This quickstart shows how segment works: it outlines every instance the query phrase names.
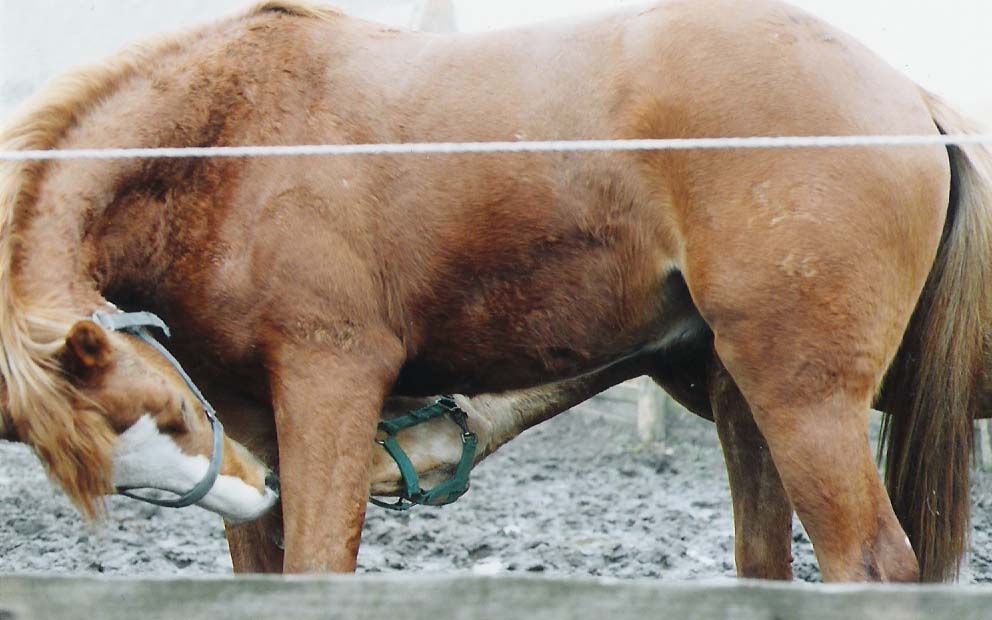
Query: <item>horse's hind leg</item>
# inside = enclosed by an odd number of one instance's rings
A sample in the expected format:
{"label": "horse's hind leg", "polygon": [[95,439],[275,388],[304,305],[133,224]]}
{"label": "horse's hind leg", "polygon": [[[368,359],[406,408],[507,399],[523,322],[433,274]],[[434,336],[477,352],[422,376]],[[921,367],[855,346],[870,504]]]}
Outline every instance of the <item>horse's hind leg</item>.
{"label": "horse's hind leg", "polygon": [[[792,504],[812,540],[825,581],[908,581],[918,579],[917,561],[880,480],[868,439],[868,413],[874,396],[896,352],[936,255],[946,208],[948,191],[946,152],[929,150],[866,152],[841,158],[828,153],[786,157],[772,155],[748,157],[746,169],[727,169],[718,180],[733,187],[704,188],[704,195],[732,196],[740,199],[696,204],[686,212],[687,256],[684,275],[701,314],[713,330],[716,352],[750,406]],[[756,170],[774,170],[752,187]]]}
{"label": "horse's hind leg", "polygon": [[747,403],[722,364],[714,358],[708,381],[712,408],[725,459],[733,503],[735,530],[735,556],[738,576],[756,579],[789,580],[793,579],[791,546],[792,508],[764,438],[755,423]]}
{"label": "horse's hind leg", "polygon": [[[864,348],[848,341],[849,348],[837,345],[849,339],[841,333],[855,323],[840,323],[801,334],[790,328],[781,316],[772,321],[758,320],[749,325],[723,325],[717,320],[715,328],[717,352],[750,405],[756,424],[767,441],[771,455],[790,500],[812,541],[825,581],[910,581],[918,579],[916,558],[898,522],[875,467],[868,440],[868,412],[874,389],[885,366],[885,356],[871,351],[871,335],[857,335]],[[807,318],[818,313],[816,306],[793,310],[796,318],[803,311]],[[890,344],[894,352],[899,340]]]}
{"label": "horse's hind leg", "polygon": [[[915,556],[898,522],[875,467],[868,439],[868,412],[874,392],[899,343],[899,335],[913,307],[908,298],[901,314],[861,301],[873,298],[874,291],[853,292],[838,286],[831,291],[832,300],[815,294],[813,287],[793,297],[788,280],[778,281],[778,292],[758,281],[754,286],[768,298],[757,299],[738,289],[732,296],[736,307],[723,309],[712,302],[726,293],[712,291],[699,296],[704,314],[713,326],[717,354],[746,398],[792,504],[812,540],[825,581],[916,581],[918,570]],[[882,276],[867,280],[874,286]],[[824,281],[824,295],[832,288]]]}
{"label": "horse's hind leg", "polygon": [[[913,307],[908,298],[900,314],[883,309],[883,303],[865,304],[875,291],[850,291],[837,286],[830,300],[814,294],[812,288],[790,300],[789,281],[780,281],[778,296],[761,283],[756,288],[768,294],[768,299],[748,299],[747,294],[732,295],[737,307],[725,311],[708,304],[714,297],[699,296],[713,326],[717,353],[747,400],[790,499],[811,538],[825,581],[909,581],[917,579],[917,561],[894,513],[875,466],[868,441],[868,413],[873,394],[899,343],[899,335]],[[872,286],[880,281],[882,273],[870,280]]]}

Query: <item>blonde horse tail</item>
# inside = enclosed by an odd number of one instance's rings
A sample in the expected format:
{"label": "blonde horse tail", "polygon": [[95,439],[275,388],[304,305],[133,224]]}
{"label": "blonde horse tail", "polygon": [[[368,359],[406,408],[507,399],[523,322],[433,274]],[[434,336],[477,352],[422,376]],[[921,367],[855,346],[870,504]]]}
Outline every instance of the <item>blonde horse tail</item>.
{"label": "blonde horse tail", "polygon": [[[992,152],[980,145],[948,148],[952,178],[950,205],[937,257],[883,391],[879,407],[888,414],[883,430],[887,486],[894,508],[918,556],[921,581],[944,581],[957,577],[968,544],[970,511],[969,478],[973,443],[972,426],[979,404],[978,393],[984,359],[985,329],[992,312],[992,298],[989,287],[992,262]],[[924,91],[923,96],[939,129],[946,134],[978,133],[976,129],[940,99]]]}

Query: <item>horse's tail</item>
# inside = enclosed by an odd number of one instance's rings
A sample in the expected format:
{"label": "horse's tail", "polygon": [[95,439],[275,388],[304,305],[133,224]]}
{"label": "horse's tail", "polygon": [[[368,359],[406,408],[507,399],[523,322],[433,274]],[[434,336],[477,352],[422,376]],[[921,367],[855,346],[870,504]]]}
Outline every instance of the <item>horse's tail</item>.
{"label": "horse's tail", "polygon": [[[982,374],[986,321],[992,317],[992,297],[988,288],[992,269],[992,152],[980,145],[948,148],[952,178],[950,205],[937,257],[884,390],[880,407],[889,414],[885,422],[886,480],[893,507],[917,554],[922,581],[942,581],[957,577],[968,543],[970,508],[969,482],[972,448],[972,423],[978,404],[978,389]],[[923,96],[940,131],[949,134],[977,133],[977,129],[938,98],[924,91]]]}

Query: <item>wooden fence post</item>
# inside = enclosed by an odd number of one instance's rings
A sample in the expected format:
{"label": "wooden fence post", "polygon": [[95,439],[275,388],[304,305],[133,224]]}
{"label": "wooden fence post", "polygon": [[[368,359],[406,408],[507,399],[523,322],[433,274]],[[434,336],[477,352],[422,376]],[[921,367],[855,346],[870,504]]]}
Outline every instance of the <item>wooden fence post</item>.
{"label": "wooden fence post", "polygon": [[992,469],[992,420],[983,420],[975,420],[975,448],[977,455],[977,464],[983,470],[987,471]]}
{"label": "wooden fence post", "polygon": [[454,8],[452,0],[423,0],[419,11],[415,18],[414,28],[424,32],[448,33],[457,31]]}
{"label": "wooden fence post", "polygon": [[645,376],[638,379],[637,427],[639,437],[642,443],[664,443],[667,437],[667,421],[670,397],[665,393],[649,377]]}

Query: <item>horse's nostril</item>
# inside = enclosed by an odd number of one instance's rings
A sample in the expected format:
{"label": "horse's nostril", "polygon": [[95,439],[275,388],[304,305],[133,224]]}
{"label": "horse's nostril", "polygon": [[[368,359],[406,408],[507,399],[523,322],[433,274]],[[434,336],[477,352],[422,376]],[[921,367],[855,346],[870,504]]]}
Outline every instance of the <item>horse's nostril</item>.
{"label": "horse's nostril", "polygon": [[270,472],[266,477],[264,483],[266,487],[276,493],[278,493],[280,488],[278,478],[274,473]]}

